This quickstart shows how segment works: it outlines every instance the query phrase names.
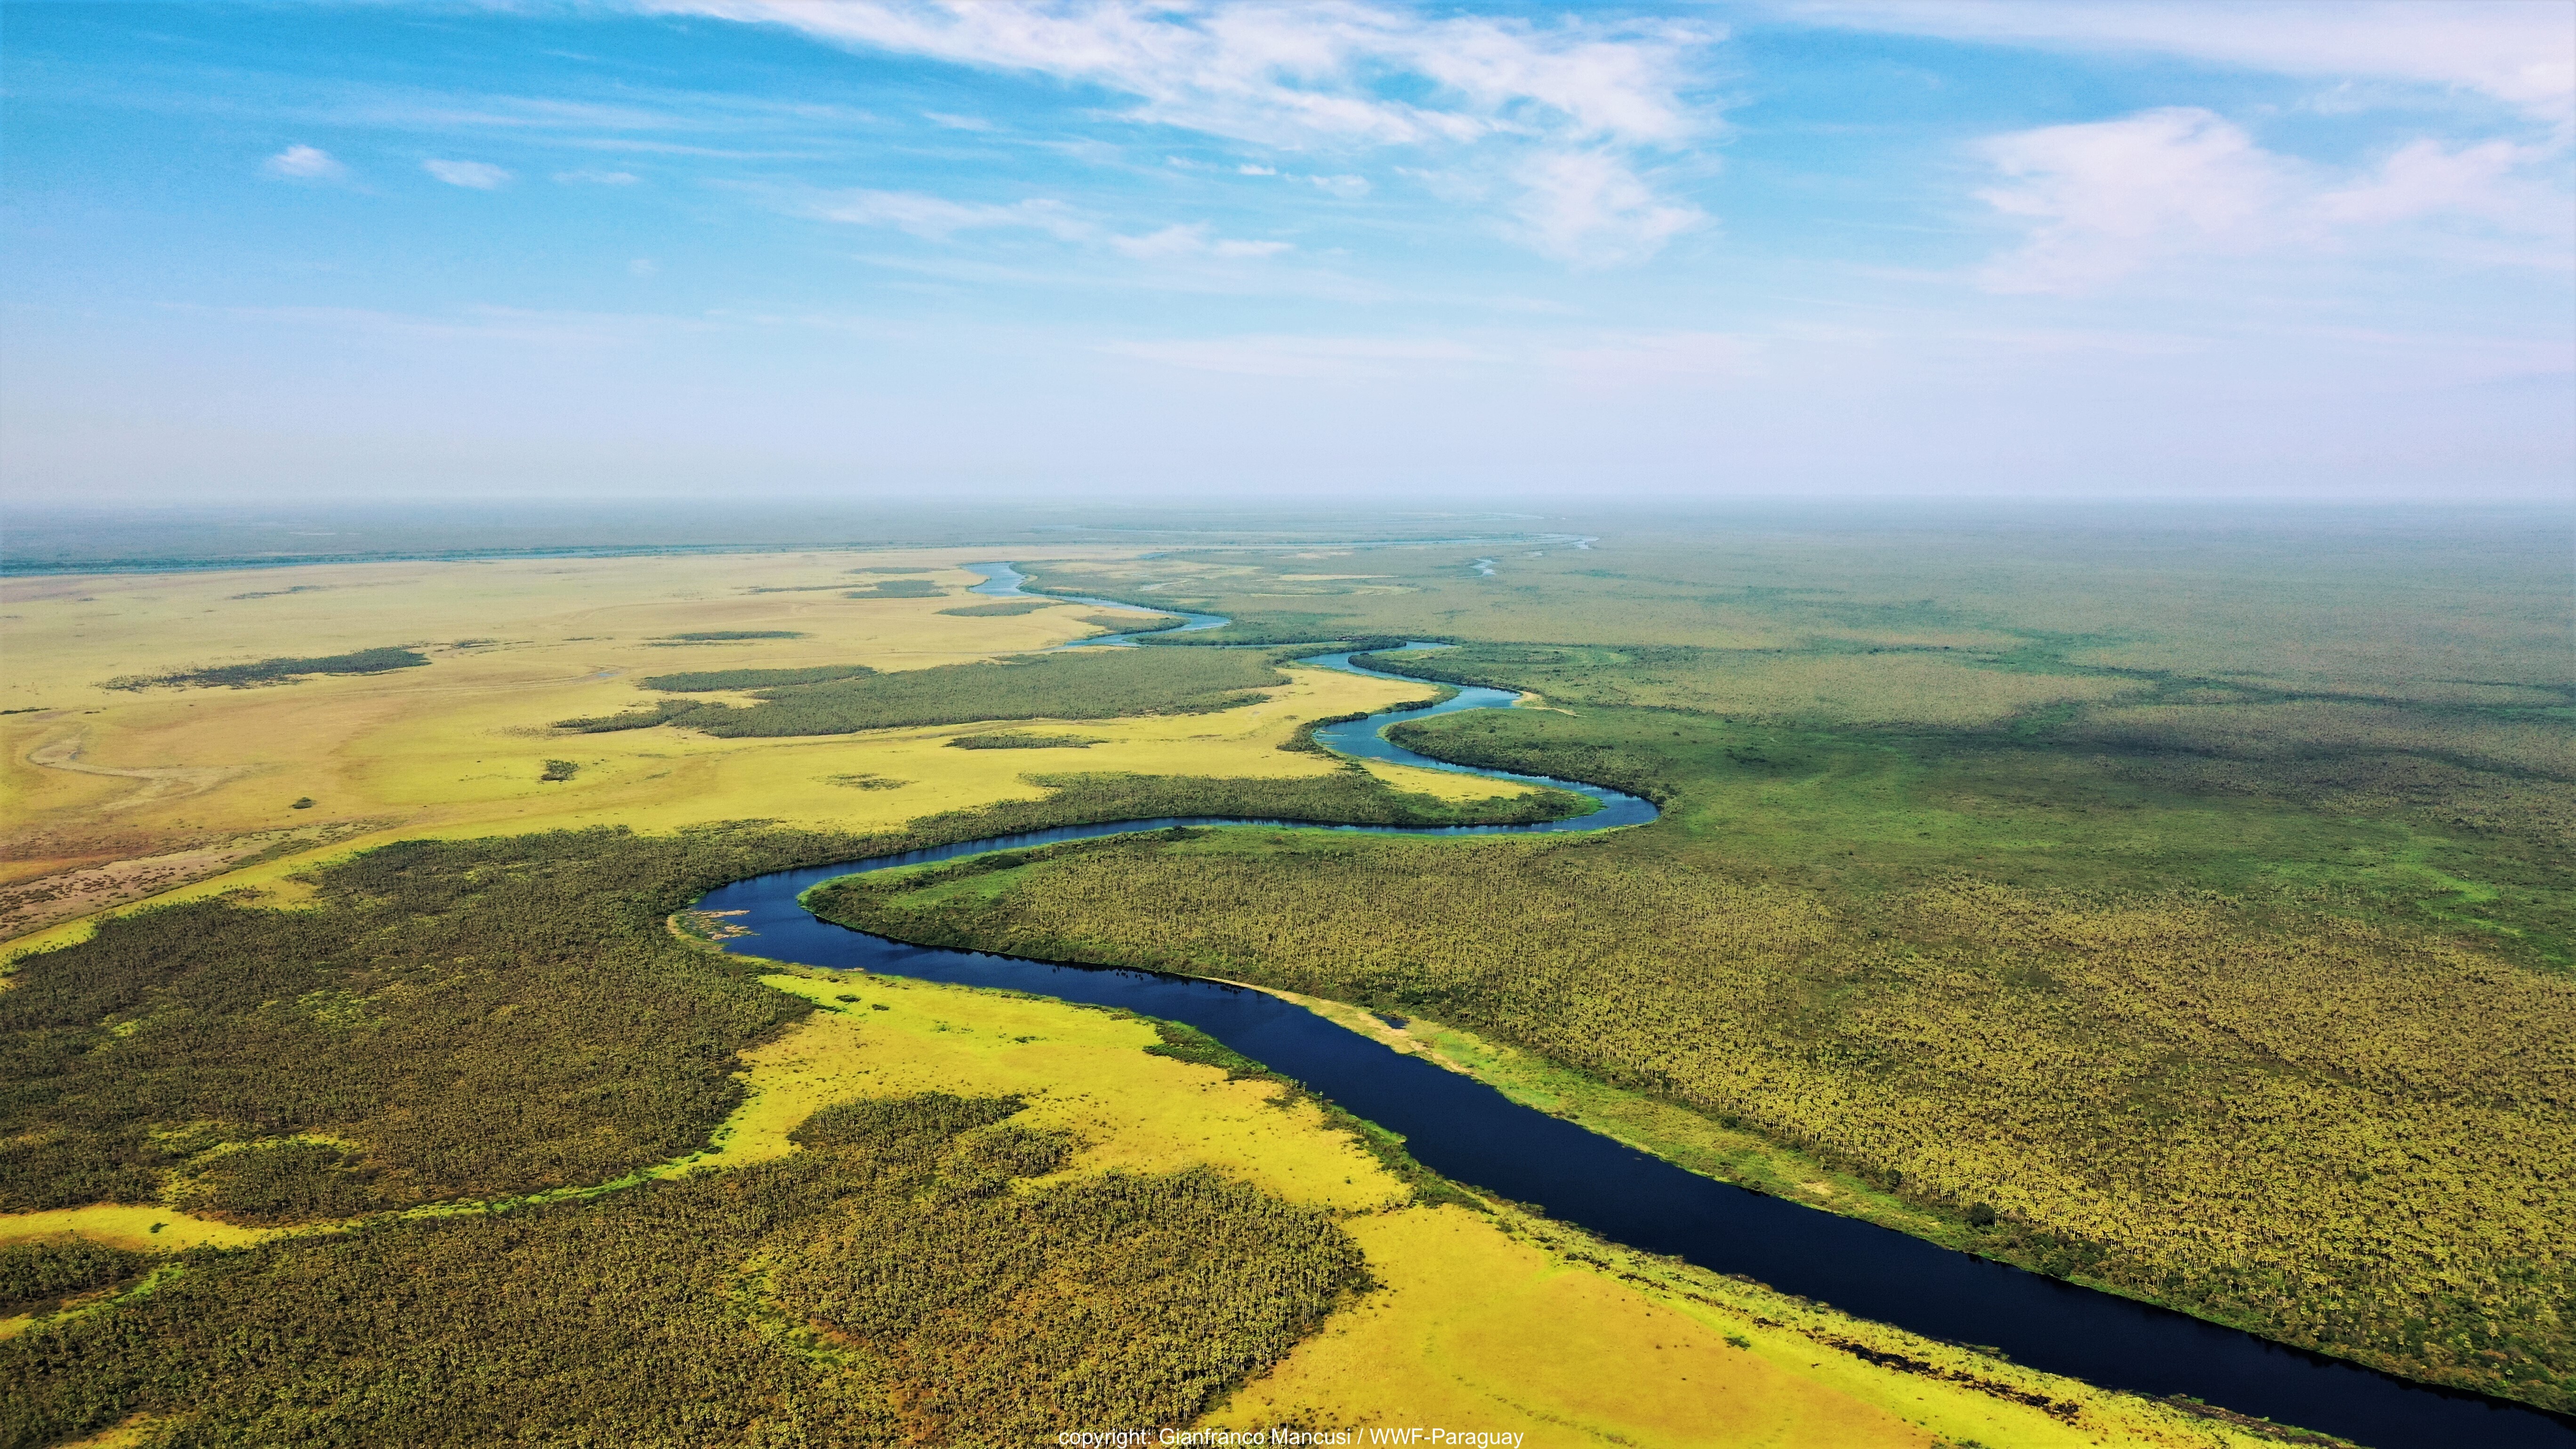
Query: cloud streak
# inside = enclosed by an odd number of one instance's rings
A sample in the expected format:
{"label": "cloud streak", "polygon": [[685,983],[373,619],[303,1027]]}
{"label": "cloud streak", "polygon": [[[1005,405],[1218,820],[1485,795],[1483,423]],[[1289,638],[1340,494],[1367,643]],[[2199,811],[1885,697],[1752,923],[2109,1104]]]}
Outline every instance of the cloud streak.
{"label": "cloud streak", "polygon": [[1795,0],[1781,7],[1791,17],[1818,25],[2078,50],[2151,52],[2286,75],[2383,81],[2443,88],[2492,98],[2563,126],[2576,112],[2576,7],[2536,0],[2348,0],[2326,5],[2304,0],[2096,0],[2078,5],[2055,0]]}
{"label": "cloud streak", "polygon": [[[1679,146],[1708,132],[1710,121],[1685,100],[1691,52],[1718,39],[1718,31],[1674,23],[1531,22],[1469,15],[1430,16],[1344,0],[1286,4],[1241,0],[1191,6],[1104,0],[638,0],[643,9],[781,26],[835,45],[1089,85],[1132,99],[1128,118],[1287,151],[1405,150],[1496,154],[1494,169],[1520,182],[1507,230],[1547,254],[1582,266],[1640,262],[1700,218],[1687,203],[1656,196],[1630,160],[1640,150]],[[1352,198],[1366,189],[1365,177],[1313,177],[1326,194]]]}
{"label": "cloud streak", "polygon": [[436,159],[422,161],[423,170],[438,181],[461,188],[489,191],[500,189],[512,180],[512,173],[499,166],[482,162]]}

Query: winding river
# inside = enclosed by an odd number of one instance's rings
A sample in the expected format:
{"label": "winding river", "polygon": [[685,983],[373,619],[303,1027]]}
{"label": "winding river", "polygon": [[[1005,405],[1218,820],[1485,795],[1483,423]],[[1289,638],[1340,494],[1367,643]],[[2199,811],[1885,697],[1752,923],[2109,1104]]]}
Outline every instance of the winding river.
{"label": "winding river", "polygon": [[[1470,688],[1435,706],[1387,712],[1317,730],[1316,739],[1344,754],[1575,790],[1601,807],[1584,816],[1523,826],[1331,827],[1214,817],[1180,817],[1056,828],[756,877],[709,892],[699,908],[730,912],[746,931],[726,948],[794,963],[1028,992],[1184,1022],[1405,1138],[1412,1155],[1434,1170],[1637,1249],[1674,1256],[1933,1337],[1989,1347],[2031,1367],[2154,1396],[2186,1395],[2229,1410],[2340,1435],[2377,1449],[2576,1447],[2576,1422],[2516,1404],[2417,1384],[2160,1308],[1947,1249],[1891,1230],[1711,1180],[1511,1100],[1489,1086],[1403,1054],[1267,994],[1211,981],[1144,971],[1078,966],[907,944],[823,922],[798,904],[803,891],[836,877],[999,850],[1186,825],[1321,829],[1392,834],[1518,834],[1592,830],[1647,823],[1658,814],[1651,802],[1597,786],[1473,769],[1419,756],[1383,738],[1388,721],[1512,705],[1508,691]],[[979,593],[1016,597],[1020,574],[989,564]],[[1367,675],[1344,651],[1304,661]],[[1225,618],[1189,614],[1185,628],[1216,628]],[[1081,641],[1081,645],[1132,644],[1131,635]]]}

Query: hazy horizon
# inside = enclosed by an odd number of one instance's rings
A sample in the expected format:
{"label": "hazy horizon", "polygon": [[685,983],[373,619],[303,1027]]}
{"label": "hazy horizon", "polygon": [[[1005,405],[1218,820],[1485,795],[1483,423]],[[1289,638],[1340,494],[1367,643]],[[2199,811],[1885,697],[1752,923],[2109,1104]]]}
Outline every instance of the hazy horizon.
{"label": "hazy horizon", "polygon": [[2576,467],[2576,7],[2557,4],[2031,4],[1818,0],[1599,7],[1199,4],[632,0],[629,4],[9,5],[0,123],[8,144],[0,448],[21,505],[815,499],[846,506],[1028,501],[1545,507],[1556,501],[1952,497],[2463,501],[2566,499]]}

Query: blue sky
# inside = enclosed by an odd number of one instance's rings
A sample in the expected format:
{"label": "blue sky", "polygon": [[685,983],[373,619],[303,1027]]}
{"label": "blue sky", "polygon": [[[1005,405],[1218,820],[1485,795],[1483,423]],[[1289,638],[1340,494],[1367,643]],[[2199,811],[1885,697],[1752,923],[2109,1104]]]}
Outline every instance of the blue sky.
{"label": "blue sky", "polygon": [[4,466],[20,502],[779,497],[1449,500],[1993,494],[2047,497],[2567,498],[2576,469],[2576,4],[1865,1],[1645,6],[658,0],[627,4],[232,4],[0,5]]}

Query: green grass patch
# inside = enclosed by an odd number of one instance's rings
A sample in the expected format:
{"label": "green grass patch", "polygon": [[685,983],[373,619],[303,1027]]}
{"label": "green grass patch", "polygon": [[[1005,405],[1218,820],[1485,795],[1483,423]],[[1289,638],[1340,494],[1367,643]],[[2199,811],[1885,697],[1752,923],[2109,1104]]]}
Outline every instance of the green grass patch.
{"label": "green grass patch", "polygon": [[847,664],[790,668],[749,668],[688,672],[644,677],[638,687],[680,693],[742,691],[859,678],[877,672],[864,665]]}

